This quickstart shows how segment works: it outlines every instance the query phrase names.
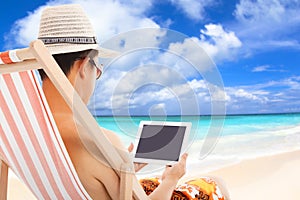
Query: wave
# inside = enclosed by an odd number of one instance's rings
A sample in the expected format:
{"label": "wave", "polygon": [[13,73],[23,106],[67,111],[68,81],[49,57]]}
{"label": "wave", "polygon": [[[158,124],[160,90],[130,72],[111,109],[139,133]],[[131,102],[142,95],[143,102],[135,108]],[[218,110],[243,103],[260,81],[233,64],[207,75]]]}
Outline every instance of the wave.
{"label": "wave", "polygon": [[221,136],[216,142],[214,148],[206,155],[201,155],[200,152],[202,151],[203,145],[206,139],[196,140],[192,142],[188,150],[189,154],[188,168],[193,169],[198,169],[204,172],[212,171],[230,165],[235,164],[243,160],[251,159],[269,155],[279,154],[281,153],[288,152],[300,149],[300,125],[289,127],[281,127],[281,129],[264,131],[254,132],[246,134]]}

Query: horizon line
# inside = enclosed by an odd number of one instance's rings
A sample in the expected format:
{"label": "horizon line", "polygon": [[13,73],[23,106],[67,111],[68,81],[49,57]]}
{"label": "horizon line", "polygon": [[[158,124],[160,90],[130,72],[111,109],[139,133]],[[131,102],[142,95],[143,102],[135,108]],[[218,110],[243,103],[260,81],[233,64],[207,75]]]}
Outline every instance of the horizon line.
{"label": "horizon line", "polygon": [[236,114],[227,114],[223,115],[219,114],[220,115],[216,114],[214,115],[209,114],[197,115],[150,115],[152,116],[148,115],[92,115],[95,117],[160,117],[164,116],[171,117],[185,116],[185,117],[202,116],[233,116],[250,115],[276,115],[293,114],[300,114],[300,112],[280,112],[276,113],[254,113]]}

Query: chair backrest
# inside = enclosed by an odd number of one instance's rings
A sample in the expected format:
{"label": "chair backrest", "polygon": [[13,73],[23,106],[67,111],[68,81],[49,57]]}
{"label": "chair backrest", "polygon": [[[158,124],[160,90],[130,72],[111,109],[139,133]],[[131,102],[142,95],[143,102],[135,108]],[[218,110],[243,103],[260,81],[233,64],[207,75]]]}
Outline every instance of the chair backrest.
{"label": "chair backrest", "polygon": [[0,138],[0,153],[8,165],[14,172],[30,189],[38,199],[91,199],[79,180],[79,179],[66,150],[44,97],[38,81],[33,71],[26,71],[0,75],[0,83],[1,87],[0,98],[1,110],[0,117],[1,121]]}
{"label": "chair backrest", "polygon": [[[66,102],[73,110],[78,120],[86,129],[94,140],[96,144],[112,167],[120,177],[121,181],[121,197],[124,199],[148,199],[130,168],[130,160],[128,155],[118,153],[117,151],[103,134],[99,134],[100,131],[99,126],[84,104],[55,61],[41,41],[37,40],[32,42],[29,48],[13,51],[6,52],[0,54],[0,83],[1,87],[0,100],[1,105],[0,116],[1,121],[0,134],[0,157],[32,191],[39,199],[91,199],[82,185],[73,166],[49,109],[38,80],[33,69],[43,68],[49,78],[64,98]],[[19,62],[14,64],[7,64],[7,63]]]}

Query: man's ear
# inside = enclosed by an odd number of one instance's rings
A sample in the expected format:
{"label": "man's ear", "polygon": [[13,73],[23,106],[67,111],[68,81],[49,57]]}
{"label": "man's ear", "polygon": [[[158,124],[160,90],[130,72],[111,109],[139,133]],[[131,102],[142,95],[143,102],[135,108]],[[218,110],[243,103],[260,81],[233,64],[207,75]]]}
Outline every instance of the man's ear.
{"label": "man's ear", "polygon": [[78,67],[78,72],[81,78],[85,78],[86,75],[85,66],[87,63],[89,59],[88,57],[84,58],[86,59],[80,60],[81,61],[77,63],[79,64]]}

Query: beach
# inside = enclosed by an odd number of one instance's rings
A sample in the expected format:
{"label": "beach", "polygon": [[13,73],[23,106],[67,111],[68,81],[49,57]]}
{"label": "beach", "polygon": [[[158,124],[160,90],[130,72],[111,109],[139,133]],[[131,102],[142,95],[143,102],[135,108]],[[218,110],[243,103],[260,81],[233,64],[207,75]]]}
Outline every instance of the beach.
{"label": "beach", "polygon": [[[251,135],[227,136],[221,138],[215,149],[211,154],[215,154],[211,160],[208,157],[197,163],[188,168],[187,174],[181,181],[183,182],[194,177],[203,176],[213,176],[220,178],[224,181],[229,192],[232,200],[263,200],[267,199],[277,200],[288,199],[293,200],[300,199],[300,150],[299,146],[300,138],[300,125],[287,128],[280,128],[275,130],[252,133]],[[226,158],[226,163],[222,161],[221,151],[223,151],[223,155],[235,155],[230,159]],[[212,166],[212,163],[216,163],[219,158],[221,167]],[[202,165],[208,165],[208,168]],[[216,169],[210,170],[209,169],[215,168]]]}
{"label": "beach", "polygon": [[8,183],[8,190],[7,199],[10,200],[34,200],[36,199],[34,195],[31,192],[18,178],[11,170],[9,170]]}
{"label": "beach", "polygon": [[203,174],[196,171],[192,171],[187,174],[188,175],[181,180],[183,182],[194,177],[207,176],[214,176],[220,178],[224,181],[232,200],[280,200],[284,199],[295,200],[300,199],[300,151],[294,151],[292,152],[283,153],[270,156],[259,157],[259,158],[242,161],[240,163],[225,167],[221,169]]}
{"label": "beach", "polygon": [[[196,171],[190,172],[180,181],[183,182],[194,177],[207,176],[215,176],[223,179],[228,190],[232,200],[264,200],[268,199],[277,200],[287,199],[292,200],[296,200],[300,198],[300,151],[294,151],[285,153],[248,160],[243,161],[237,164],[223,168],[218,170],[203,174]],[[11,200],[30,200],[35,199],[31,193],[14,175],[10,175],[8,189],[8,199]]]}
{"label": "beach", "polygon": [[[232,134],[233,135],[225,134],[220,137],[213,151],[208,154],[205,158],[200,158],[198,154],[204,139],[195,140],[189,150],[189,156],[187,166],[187,173],[180,181],[180,183],[195,177],[208,176],[213,176],[222,179],[227,187],[232,200],[281,200],[283,199],[296,200],[300,199],[300,135],[299,116],[298,114],[293,125],[287,124],[283,124],[282,118],[280,118],[280,126],[274,126],[270,130],[270,123],[266,123],[258,130],[251,132],[244,129],[240,135]],[[9,173],[8,199],[13,200],[26,199],[30,200],[35,199],[31,193],[16,177],[13,173]],[[236,129],[236,124],[225,125],[225,131],[232,132]],[[239,129],[243,129],[242,123],[238,123]],[[253,117],[248,117],[244,120],[248,122]],[[144,173],[143,176],[148,176],[152,173]],[[157,170],[154,174],[161,174]],[[287,121],[292,117],[288,116]],[[250,125],[252,130],[254,125]],[[237,118],[239,122],[241,118]],[[274,122],[274,118],[270,121]],[[250,127],[248,123],[246,127]]]}

